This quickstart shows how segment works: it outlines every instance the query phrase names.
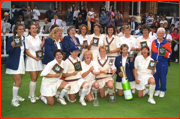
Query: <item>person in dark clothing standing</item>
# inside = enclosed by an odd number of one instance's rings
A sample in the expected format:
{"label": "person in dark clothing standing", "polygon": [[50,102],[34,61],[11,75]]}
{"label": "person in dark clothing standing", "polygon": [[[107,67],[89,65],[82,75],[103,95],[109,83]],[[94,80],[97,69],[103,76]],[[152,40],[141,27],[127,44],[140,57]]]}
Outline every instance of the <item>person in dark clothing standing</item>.
{"label": "person in dark clothing standing", "polygon": [[25,5],[22,5],[22,9],[19,11],[18,16],[20,15],[23,16],[23,22],[24,20],[24,12],[28,10],[25,9]]}
{"label": "person in dark clothing standing", "polygon": [[49,18],[48,19],[50,23],[52,18],[53,20],[53,15],[54,13],[51,8],[51,6],[49,6],[49,10],[46,11],[45,18]]}
{"label": "person in dark clothing standing", "polygon": [[78,17],[76,20],[76,29],[79,29],[79,26],[83,24],[84,24],[84,17],[83,19],[81,12],[80,14],[79,12]]}
{"label": "person in dark clothing standing", "polygon": [[80,13],[81,13],[84,20],[86,20],[87,13],[83,6],[81,6]]}
{"label": "person in dark clothing standing", "polygon": [[72,8],[71,6],[72,10],[71,12],[69,7],[68,10],[66,14],[65,13],[66,26],[74,25],[73,24],[73,19],[74,7],[74,3]]}

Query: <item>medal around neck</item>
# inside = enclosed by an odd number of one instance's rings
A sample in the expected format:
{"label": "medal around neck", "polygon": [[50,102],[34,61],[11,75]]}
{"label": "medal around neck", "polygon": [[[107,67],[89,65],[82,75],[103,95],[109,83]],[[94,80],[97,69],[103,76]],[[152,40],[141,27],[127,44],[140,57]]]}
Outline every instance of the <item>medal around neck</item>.
{"label": "medal around neck", "polygon": [[76,45],[80,50],[79,50],[81,54],[82,52],[82,45],[78,45],[80,44]]}
{"label": "medal around neck", "polygon": [[108,75],[112,75],[113,73],[112,68],[111,68],[113,64],[114,59],[110,59],[109,62],[110,67],[107,73]]}
{"label": "medal around neck", "polygon": [[44,59],[43,50],[39,50],[37,51],[36,52],[36,57],[40,58],[41,60]]}
{"label": "medal around neck", "polygon": [[131,50],[128,55],[129,58],[133,58],[135,53],[135,50]]}
{"label": "medal around neck", "polygon": [[83,42],[85,45],[85,49],[88,49],[88,44],[87,40],[84,40]]}
{"label": "medal around neck", "polygon": [[94,46],[98,46],[99,40],[99,38],[93,37],[93,44]]}
{"label": "medal around neck", "polygon": [[22,46],[22,41],[21,36],[15,36],[14,35],[13,40],[15,44],[14,48],[15,47],[19,47]]}
{"label": "medal around neck", "polygon": [[133,98],[130,85],[129,80],[128,82],[127,77],[125,73],[123,65],[122,67],[121,65],[120,70],[123,74],[122,79],[122,85],[125,99],[128,100],[134,99]]}
{"label": "medal around neck", "polygon": [[75,71],[82,71],[81,62],[79,61],[75,63],[74,64]]}
{"label": "medal around neck", "polygon": [[157,62],[158,61],[150,60],[148,67],[148,69],[154,70],[156,66]]}
{"label": "medal around neck", "polygon": [[166,47],[159,47],[158,54],[160,56],[165,56],[166,54]]}
{"label": "medal around neck", "polygon": [[57,73],[59,74],[62,73],[64,69],[56,63],[53,67],[52,70]]}
{"label": "medal around neck", "polygon": [[106,53],[109,53],[110,52],[109,45],[105,45],[106,49]]}
{"label": "medal around neck", "polygon": [[141,47],[141,48],[145,46],[147,46],[147,42],[145,41],[141,42],[140,41]]}

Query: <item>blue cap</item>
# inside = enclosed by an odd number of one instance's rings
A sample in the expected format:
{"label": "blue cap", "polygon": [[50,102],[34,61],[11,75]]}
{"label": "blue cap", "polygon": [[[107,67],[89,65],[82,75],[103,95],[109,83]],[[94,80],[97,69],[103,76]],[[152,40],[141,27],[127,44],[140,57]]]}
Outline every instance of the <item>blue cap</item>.
{"label": "blue cap", "polygon": [[76,46],[71,46],[69,49],[70,52],[78,50],[81,50]]}
{"label": "blue cap", "polygon": [[177,17],[174,17],[174,19],[177,19]]}

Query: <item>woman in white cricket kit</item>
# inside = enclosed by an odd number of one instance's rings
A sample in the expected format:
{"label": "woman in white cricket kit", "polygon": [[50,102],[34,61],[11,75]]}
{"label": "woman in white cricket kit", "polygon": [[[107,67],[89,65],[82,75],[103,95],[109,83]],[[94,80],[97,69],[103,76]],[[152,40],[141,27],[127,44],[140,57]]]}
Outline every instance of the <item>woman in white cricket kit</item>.
{"label": "woman in white cricket kit", "polygon": [[[99,84],[99,90],[100,96],[101,98],[105,97],[105,84],[109,89],[109,94],[112,94],[114,92],[113,88],[114,88],[113,84],[113,80],[112,76],[114,75],[116,71],[116,68],[112,62],[112,66],[110,66],[110,63],[109,65],[111,59],[107,57],[106,52],[106,47],[104,46],[100,46],[99,48],[100,56],[98,58],[94,59],[97,63],[100,71],[100,74],[96,76],[96,80]],[[109,69],[111,68],[112,70],[112,75],[111,74],[107,74]]]}
{"label": "woman in white cricket kit", "polygon": [[134,37],[130,35],[131,31],[131,27],[127,25],[126,24],[123,28],[124,32],[124,36],[120,37],[120,43],[119,41],[120,46],[123,44],[127,44],[129,48],[128,51],[129,52],[131,50],[135,50],[136,44],[136,38],[134,38]]}
{"label": "woman in white cricket kit", "polygon": [[[95,23],[97,24],[94,24],[94,32],[91,36],[90,34],[88,42],[89,46],[88,49],[91,50],[91,51],[93,54],[94,59],[97,59],[95,58],[99,57],[99,47],[104,45],[103,41],[104,43],[103,39],[104,37],[105,36],[101,34],[103,30],[100,24],[99,23]],[[98,38],[99,38],[98,46],[94,46],[93,43],[93,37]]]}
{"label": "woman in white cricket kit", "polygon": [[[13,76],[14,82],[13,86],[12,91],[13,98],[11,102],[11,105],[15,107],[19,107],[20,106],[19,101],[25,101],[25,99],[18,95],[19,86],[21,85],[22,79],[23,74],[25,74],[25,44],[24,46],[25,37],[23,36],[24,30],[24,26],[23,24],[19,24],[15,26],[14,31],[14,35],[8,38],[7,49],[7,54],[9,54],[9,56],[5,65],[6,70],[6,74],[9,74]],[[14,36],[18,36],[21,37],[22,42],[22,46],[18,47],[15,47],[15,41],[14,43],[13,38]]]}
{"label": "woman in white cricket kit", "polygon": [[41,50],[44,45],[45,40],[44,38],[42,42],[37,34],[37,29],[35,25],[30,25],[28,29],[29,33],[29,34],[25,39],[26,52],[27,56],[25,63],[26,65],[26,71],[28,71],[29,72],[31,77],[31,81],[29,86],[29,90],[30,90],[28,98],[30,98],[30,101],[33,103],[35,103],[39,98],[35,96],[36,82],[38,77],[39,71],[41,71],[43,69],[42,64],[42,60],[41,62],[40,58],[36,57],[36,51]]}
{"label": "woman in white cricket kit", "polygon": [[86,35],[88,30],[87,26],[83,24],[79,27],[79,29],[76,35],[75,35],[79,40],[81,46],[82,44],[82,51],[79,57],[82,62],[83,56],[83,52],[87,50],[89,49],[84,47],[86,46],[85,45],[83,41],[87,41],[87,45],[88,43],[89,36],[87,35]]}
{"label": "woman in white cricket kit", "polygon": [[134,73],[136,84],[137,94],[139,98],[143,97],[147,92],[146,93],[145,86],[146,84],[150,84],[149,91],[149,95],[148,102],[150,102],[152,104],[156,104],[156,103],[153,98],[153,94],[155,90],[155,80],[153,76],[155,74],[156,70],[154,69],[155,70],[148,69],[148,67],[150,60],[154,60],[149,56],[149,47],[147,46],[145,46],[141,48],[141,51],[142,55],[137,56],[135,59],[135,66]]}
{"label": "woman in white cricket kit", "polygon": [[[149,46],[149,48],[151,52],[151,47],[152,41],[156,39],[156,37],[149,35],[150,29],[150,28],[147,24],[143,24],[145,25],[142,25],[142,29],[141,27],[143,35],[137,38],[136,43],[136,51],[138,51],[138,56],[141,55],[141,42],[145,42],[146,41],[148,48]],[[151,53],[150,54],[151,56]]]}
{"label": "woman in white cricket kit", "polygon": [[53,69],[56,64],[63,68],[64,66],[64,61],[62,60],[63,56],[63,52],[59,49],[55,49],[57,50],[54,50],[53,54],[55,58],[55,59],[48,63],[47,65],[41,73],[41,77],[42,75],[43,77],[41,84],[41,88],[40,90],[41,94],[40,98],[45,104],[52,105],[54,104],[54,97],[52,96],[55,96],[58,89],[62,89],[62,90],[58,99],[56,100],[59,102],[63,105],[66,105],[66,103],[63,97],[70,90],[71,86],[66,82],[60,79],[62,75],[62,71],[61,73],[56,73]]}
{"label": "woman in white cricket kit", "polygon": [[74,102],[76,101],[75,96],[75,95],[82,87],[82,92],[80,96],[79,102],[84,106],[86,106],[86,104],[84,98],[87,93],[88,93],[89,89],[89,84],[82,78],[81,73],[80,71],[76,71],[75,68],[74,63],[76,63],[80,61],[80,59],[78,57],[79,52],[79,48],[76,46],[71,46],[69,49],[71,55],[65,60],[64,65],[63,77],[65,77],[65,81],[69,83],[71,85],[71,89],[70,90],[66,96],[66,97],[69,101],[73,103]]}
{"label": "woman in white cricket kit", "polygon": [[99,83],[95,80],[95,76],[100,74],[100,72],[97,64],[94,60],[93,62],[93,55],[91,51],[90,50],[86,50],[83,54],[84,60],[82,63],[82,72],[81,72],[83,79],[89,83],[89,90],[87,95],[86,96],[87,101],[90,101],[88,102],[92,101],[94,96],[93,93],[96,89],[97,91],[99,87]]}

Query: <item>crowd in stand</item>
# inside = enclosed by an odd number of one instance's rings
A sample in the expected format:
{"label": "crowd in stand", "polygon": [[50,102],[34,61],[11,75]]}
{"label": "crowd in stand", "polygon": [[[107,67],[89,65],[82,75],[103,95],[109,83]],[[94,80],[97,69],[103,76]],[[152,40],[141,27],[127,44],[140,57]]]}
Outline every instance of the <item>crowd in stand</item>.
{"label": "crowd in stand", "polygon": [[[156,103],[152,96],[164,97],[166,89],[166,78],[168,67],[168,61],[172,60],[173,61],[178,62],[179,46],[179,22],[175,13],[172,19],[168,20],[165,14],[157,16],[156,13],[153,17],[153,13],[146,14],[141,17],[139,13],[126,24],[124,24],[124,19],[121,11],[112,10],[112,5],[108,11],[103,4],[100,8],[100,13],[95,13],[93,8],[89,10],[84,8],[83,6],[79,9],[73,5],[72,7],[68,8],[67,12],[64,17],[66,23],[66,27],[62,21],[62,14],[56,9],[53,11],[50,6],[46,12],[44,22],[46,26],[39,26],[39,19],[40,13],[36,6],[36,4],[32,10],[29,5],[26,10],[24,5],[18,13],[12,4],[12,19],[9,19],[9,13],[5,12],[3,21],[1,19],[1,28],[4,35],[7,31],[7,29],[15,35],[7,39],[7,52],[9,56],[5,66],[7,68],[6,73],[8,74],[12,74],[15,81],[13,88],[13,94],[12,105],[16,107],[20,106],[19,101],[24,101],[25,99],[17,95],[22,76],[26,71],[30,72],[31,78],[29,86],[30,89],[29,96],[31,102],[35,103],[38,98],[35,95],[36,81],[40,72],[43,77],[41,88],[41,94],[40,98],[45,104],[52,105],[54,104],[54,100],[53,96],[57,96],[57,101],[64,105],[67,105],[63,97],[66,96],[67,100],[71,102],[76,102],[75,95],[79,91],[80,98],[79,102],[84,106],[86,106],[84,98],[88,101],[93,101],[93,92],[91,92],[91,86],[96,91],[98,90],[101,98],[105,97],[105,84],[108,88],[108,93],[110,94],[114,93],[114,85],[113,87],[114,74],[117,74],[116,85],[117,92],[120,97],[124,94],[121,85],[122,72],[118,68],[124,65],[126,74],[128,75],[133,94],[137,88],[138,97],[143,97],[147,92],[145,85],[150,83],[149,92],[149,97],[148,102],[155,105]],[[20,47],[16,47],[13,38],[15,36],[21,36],[25,44]],[[52,69],[55,63],[64,68],[63,73],[59,74],[55,73]],[[151,60],[159,61],[157,63],[156,69],[151,70],[147,69],[148,63]],[[35,52],[42,49],[44,50],[44,60],[37,58]],[[40,33],[40,27],[44,27],[42,33],[50,35],[41,40],[37,34]],[[74,70],[74,64],[81,61],[82,70],[81,72]],[[111,67],[112,71],[112,75],[108,75],[106,70],[110,68],[109,64],[110,59],[114,59],[113,65]],[[134,49],[137,53],[137,57],[129,58],[127,53]],[[165,47],[165,56],[159,56],[159,47]],[[68,25],[67,36],[62,37],[62,32]],[[28,28],[28,36],[23,37],[24,28]],[[99,40],[98,41],[97,45],[94,45],[94,38]],[[146,41],[146,46],[141,46],[141,42]],[[110,50],[106,52],[106,45],[108,45]],[[140,35],[137,39],[132,35]],[[56,90],[63,89],[60,93]],[[63,61],[63,53],[66,54]],[[87,48],[85,45],[85,40],[87,43]],[[59,78],[66,79],[64,80],[59,80]],[[161,85],[159,85],[159,80],[160,78]],[[132,69],[134,69],[134,73],[133,75]],[[81,45],[81,48],[76,46]],[[78,30],[76,34],[76,29]],[[27,56],[26,58],[22,56]]]}

